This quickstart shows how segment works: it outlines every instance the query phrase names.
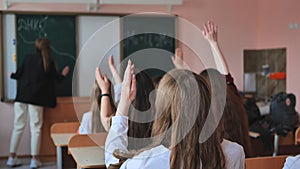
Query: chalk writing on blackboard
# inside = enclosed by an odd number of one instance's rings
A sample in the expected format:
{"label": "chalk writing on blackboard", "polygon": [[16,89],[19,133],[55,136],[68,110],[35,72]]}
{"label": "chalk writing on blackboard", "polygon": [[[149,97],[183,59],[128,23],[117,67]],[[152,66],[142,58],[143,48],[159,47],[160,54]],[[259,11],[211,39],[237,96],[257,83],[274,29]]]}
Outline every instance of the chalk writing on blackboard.
{"label": "chalk writing on blackboard", "polygon": [[173,46],[174,42],[174,38],[173,38],[169,36],[165,33],[160,34],[154,33],[147,33],[139,34],[132,36],[131,35],[132,32],[128,32],[126,33],[127,35],[125,40],[124,38],[124,48],[134,48],[134,46],[141,45],[148,48],[170,48]]}
{"label": "chalk writing on blackboard", "polygon": [[58,55],[66,56],[67,57],[73,61],[76,62],[76,58],[72,55],[71,54],[58,51],[57,49],[52,46],[51,47],[52,51]]}
{"label": "chalk writing on blackboard", "polygon": [[31,31],[38,32],[36,33],[40,36],[47,37],[46,28],[47,27],[46,22],[48,18],[48,16],[43,16],[45,17],[40,17],[39,19],[35,18],[29,18],[25,19],[21,18],[16,22],[18,22],[18,26],[17,31]]}
{"label": "chalk writing on blackboard", "polygon": [[[28,18],[24,19],[22,18],[18,19],[18,26],[17,31],[20,33],[18,34],[21,39],[23,43],[30,45],[36,44],[35,43],[35,39],[33,40],[27,40],[23,35],[21,32],[23,31],[32,32],[36,33],[36,36],[39,37],[47,37],[47,35],[48,35],[46,31],[47,29],[47,24],[48,16],[42,16],[39,18]],[[55,48],[53,44],[52,43],[51,48],[54,53],[54,55],[58,55],[65,56],[72,60],[74,62],[76,61],[75,57],[72,55],[68,53],[62,52]]]}
{"label": "chalk writing on blackboard", "polygon": [[26,54],[34,52],[35,40],[40,37],[46,37],[50,40],[51,46],[51,53],[56,63],[59,73],[64,66],[70,66],[70,72],[62,83],[56,83],[56,90],[57,96],[72,96],[72,83],[73,69],[75,65],[76,57],[76,20],[75,16],[61,15],[50,15],[28,14],[16,14],[16,42],[17,64],[21,64]]}

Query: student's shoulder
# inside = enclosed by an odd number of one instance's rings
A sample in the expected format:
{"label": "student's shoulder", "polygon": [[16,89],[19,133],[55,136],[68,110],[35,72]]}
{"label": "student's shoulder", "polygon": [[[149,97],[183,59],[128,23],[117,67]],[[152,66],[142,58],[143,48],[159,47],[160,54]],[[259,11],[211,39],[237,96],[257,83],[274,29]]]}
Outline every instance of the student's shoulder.
{"label": "student's shoulder", "polygon": [[228,140],[224,139],[222,143],[221,142],[222,149],[224,153],[225,154],[230,155],[230,156],[235,154],[236,155],[244,155],[244,150],[242,146],[234,142],[232,142]]}
{"label": "student's shoulder", "polygon": [[134,159],[128,160],[127,159],[125,166],[127,166],[127,168],[138,168],[149,169],[166,168],[170,168],[169,162],[170,156],[170,150],[166,148],[163,146],[158,146],[151,149],[147,150],[146,150],[133,158]]}
{"label": "student's shoulder", "polygon": [[300,168],[300,154],[296,156],[291,156],[287,157],[285,162],[284,165],[283,169],[293,169]]}
{"label": "student's shoulder", "polygon": [[34,59],[32,58],[36,58],[36,55],[32,53],[29,53],[25,55],[23,59],[24,61]]}
{"label": "student's shoulder", "polygon": [[92,112],[87,112],[85,113],[84,113],[82,117],[82,121],[90,120],[92,116]]}

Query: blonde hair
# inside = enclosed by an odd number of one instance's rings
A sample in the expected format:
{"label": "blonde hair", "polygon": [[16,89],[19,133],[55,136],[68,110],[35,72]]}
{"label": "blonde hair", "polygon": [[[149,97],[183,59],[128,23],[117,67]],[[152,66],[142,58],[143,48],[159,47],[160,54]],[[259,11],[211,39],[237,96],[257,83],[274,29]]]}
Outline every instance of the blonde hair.
{"label": "blonde hair", "polygon": [[[90,111],[92,112],[92,117],[91,115],[92,121],[92,131],[93,133],[104,132],[105,130],[102,124],[101,119],[100,113],[101,107],[101,90],[98,85],[96,81],[95,81],[93,85],[93,87],[92,91],[93,91],[91,96],[92,100]],[[113,113],[114,112],[116,111],[116,107],[115,106],[111,94],[110,97],[110,101]]]}
{"label": "blonde hair", "polygon": [[[201,143],[199,141],[199,137],[209,112],[211,104],[211,95],[210,90],[204,79],[198,75],[187,70],[172,70],[162,78],[159,84],[155,103],[157,112],[159,112],[158,116],[154,122],[152,131],[152,135],[154,138],[154,145],[162,144],[167,147],[171,147],[170,168],[174,169],[181,168],[198,169],[202,167],[204,169],[223,169],[225,166],[225,161],[217,130],[215,130],[209,138],[205,142]],[[170,132],[166,132],[169,128]]]}
{"label": "blonde hair", "polygon": [[[225,158],[221,146],[221,138],[217,129],[211,135],[206,141],[200,143],[200,135],[204,126],[206,120],[210,110],[211,105],[214,107],[215,105],[211,99],[212,98],[210,90],[205,80],[197,74],[187,70],[180,70],[176,69],[169,72],[162,78],[159,84],[155,102],[156,114],[156,118],[153,124],[152,131],[152,137],[153,141],[150,146],[137,151],[131,151],[123,153],[118,150],[114,151],[113,155],[119,159],[120,159],[120,163],[109,166],[112,169],[119,168],[125,160],[152,148],[161,145],[171,149],[170,162],[170,169],[177,169],[185,168],[192,169],[225,169]],[[212,111],[218,111],[217,107],[212,109]],[[209,122],[214,123],[214,121]]]}

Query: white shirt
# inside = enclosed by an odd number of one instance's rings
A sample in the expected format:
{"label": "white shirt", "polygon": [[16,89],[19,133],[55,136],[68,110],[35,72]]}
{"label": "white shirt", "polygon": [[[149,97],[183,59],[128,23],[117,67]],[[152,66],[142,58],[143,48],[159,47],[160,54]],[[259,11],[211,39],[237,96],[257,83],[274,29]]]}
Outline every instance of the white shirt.
{"label": "white shirt", "polygon": [[[131,159],[126,160],[120,168],[121,169],[170,169],[170,155],[171,151],[164,146],[160,145],[149,150],[146,150],[138,155]],[[115,149],[119,149],[120,151],[127,152],[127,146],[128,142],[127,138],[128,124],[128,117],[122,116],[114,116],[112,119],[112,123],[111,128],[108,135],[105,146],[105,163],[107,167],[111,164],[119,163],[119,160],[112,155],[112,154]],[[231,142],[227,140],[224,140],[221,145],[225,157],[226,169],[245,169],[245,156],[244,151],[242,147],[236,143]]]}
{"label": "white shirt", "polygon": [[83,114],[81,123],[79,127],[79,134],[88,134],[92,133],[92,112],[87,112]]}
{"label": "white shirt", "polygon": [[300,167],[300,155],[296,155],[298,156],[291,156],[287,157],[285,162],[284,165],[283,169],[299,169]]}

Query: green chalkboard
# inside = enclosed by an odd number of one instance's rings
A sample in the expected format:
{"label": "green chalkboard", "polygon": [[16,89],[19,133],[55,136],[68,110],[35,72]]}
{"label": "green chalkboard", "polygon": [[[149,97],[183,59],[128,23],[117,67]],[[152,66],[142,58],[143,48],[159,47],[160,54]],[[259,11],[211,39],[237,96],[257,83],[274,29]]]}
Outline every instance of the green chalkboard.
{"label": "green chalkboard", "polygon": [[[168,15],[130,15],[123,18],[122,22],[123,32],[123,53],[124,59],[130,57],[138,68],[142,69],[146,68],[146,70],[150,76],[154,77],[159,76],[163,76],[165,72],[175,67],[174,66],[171,61],[170,56],[172,56],[175,50],[176,46],[176,23],[177,17]],[[164,70],[160,69],[163,68]]]}
{"label": "green chalkboard", "polygon": [[17,62],[20,66],[25,55],[31,53],[35,53],[35,40],[40,37],[46,37],[50,40],[51,46],[51,53],[57,64],[58,72],[61,72],[65,66],[69,66],[71,71],[70,72],[62,83],[57,83],[56,88],[56,92],[57,96],[72,96],[72,84],[73,70],[75,65],[76,57],[76,23],[75,16],[70,16],[64,15],[60,16],[56,15],[42,15],[20,14],[16,14],[16,36]]}

